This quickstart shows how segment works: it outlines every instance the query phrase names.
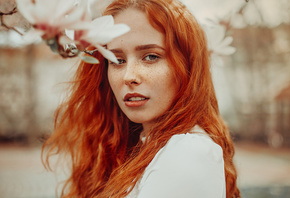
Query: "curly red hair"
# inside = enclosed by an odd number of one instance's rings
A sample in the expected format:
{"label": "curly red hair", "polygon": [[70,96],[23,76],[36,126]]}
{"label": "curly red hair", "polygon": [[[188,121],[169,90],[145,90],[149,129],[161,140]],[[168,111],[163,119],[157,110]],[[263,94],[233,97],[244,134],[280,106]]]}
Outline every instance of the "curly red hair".
{"label": "curly red hair", "polygon": [[211,76],[208,50],[204,32],[192,15],[183,4],[174,0],[115,0],[106,10],[104,14],[114,16],[126,9],[132,7],[139,9],[147,14],[149,21],[154,28],[164,34],[165,40],[165,47],[168,60],[180,84],[180,89],[170,108],[158,119],[157,123],[147,135],[150,136],[150,142],[146,140],[144,144],[140,144],[139,135],[142,130],[142,125],[131,122],[123,113],[118,106],[108,82],[107,75],[107,62],[100,54],[96,53],[96,57],[100,60],[100,64],[96,65],[81,62],[78,67],[68,100],[59,107],[56,114],[55,131],[45,143],[43,147],[43,152],[48,151],[44,163],[49,166],[49,157],[53,154],[63,152],[70,155],[72,162],[72,172],[62,192],[62,197],[66,198],[71,197],[125,197],[141,177],[145,169],[157,153],[173,135],[186,133],[197,124],[205,130],[213,140],[222,147],[225,166],[227,198],[233,198],[240,197],[240,193],[236,183],[237,175],[233,162],[234,148],[229,132],[220,115]]}

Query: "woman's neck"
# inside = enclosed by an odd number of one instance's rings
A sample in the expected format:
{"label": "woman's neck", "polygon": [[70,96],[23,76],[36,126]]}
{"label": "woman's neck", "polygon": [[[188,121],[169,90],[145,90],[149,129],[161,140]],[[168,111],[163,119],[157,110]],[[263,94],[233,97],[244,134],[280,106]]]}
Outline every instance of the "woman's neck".
{"label": "woman's neck", "polygon": [[151,130],[153,125],[155,124],[151,122],[149,123],[142,123],[143,129],[140,135],[142,137],[143,137],[147,136],[150,131]]}

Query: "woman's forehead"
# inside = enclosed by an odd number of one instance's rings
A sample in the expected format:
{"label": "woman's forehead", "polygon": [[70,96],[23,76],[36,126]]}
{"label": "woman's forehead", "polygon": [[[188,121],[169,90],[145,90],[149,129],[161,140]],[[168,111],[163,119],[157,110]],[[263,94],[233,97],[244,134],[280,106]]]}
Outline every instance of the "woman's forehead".
{"label": "woman's forehead", "polygon": [[112,42],[108,43],[108,47],[109,49],[132,46],[133,47],[141,45],[155,44],[164,47],[164,35],[154,28],[150,23],[145,12],[138,10],[140,9],[133,8],[129,8],[116,15],[114,18],[116,24],[121,23],[128,25],[130,27],[130,31],[127,33],[113,40]]}

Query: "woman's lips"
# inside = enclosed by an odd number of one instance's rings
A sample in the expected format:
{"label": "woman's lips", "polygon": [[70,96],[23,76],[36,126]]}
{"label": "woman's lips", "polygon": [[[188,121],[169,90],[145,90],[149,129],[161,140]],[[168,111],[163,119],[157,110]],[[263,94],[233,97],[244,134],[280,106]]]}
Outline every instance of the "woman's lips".
{"label": "woman's lips", "polygon": [[149,99],[149,98],[143,95],[136,93],[128,93],[130,94],[126,94],[124,98],[125,105],[129,107],[139,107],[145,105]]}

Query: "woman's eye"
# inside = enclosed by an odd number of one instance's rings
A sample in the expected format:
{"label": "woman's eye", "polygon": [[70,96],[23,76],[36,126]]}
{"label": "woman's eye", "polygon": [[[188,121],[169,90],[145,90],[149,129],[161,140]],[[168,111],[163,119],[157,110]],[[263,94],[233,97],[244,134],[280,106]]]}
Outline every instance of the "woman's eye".
{"label": "woman's eye", "polygon": [[123,59],[119,58],[117,59],[118,63],[113,62],[109,62],[109,64],[113,65],[117,65],[124,64],[126,61]]}
{"label": "woman's eye", "polygon": [[147,61],[155,61],[160,58],[159,56],[155,55],[148,55],[144,57],[144,60]]}
{"label": "woman's eye", "polygon": [[124,64],[125,62],[125,60],[123,59],[116,59],[118,60],[118,64]]}

